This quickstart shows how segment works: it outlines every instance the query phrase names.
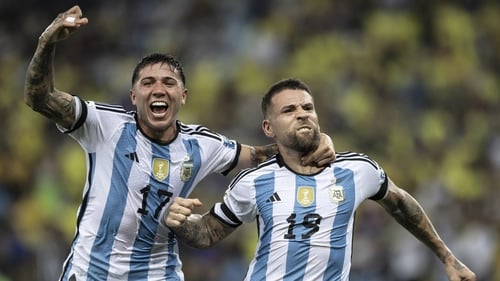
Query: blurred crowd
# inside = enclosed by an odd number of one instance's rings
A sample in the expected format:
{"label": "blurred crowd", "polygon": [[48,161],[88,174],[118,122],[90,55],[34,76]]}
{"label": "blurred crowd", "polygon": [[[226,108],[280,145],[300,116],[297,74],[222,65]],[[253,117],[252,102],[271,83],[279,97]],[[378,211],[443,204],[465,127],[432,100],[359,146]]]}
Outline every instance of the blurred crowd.
{"label": "blurred crowd", "polygon": [[[261,131],[260,98],[269,85],[279,79],[294,76],[308,83],[314,94],[322,131],[332,136],[337,151],[351,150],[368,154],[379,163],[392,178],[421,202],[440,234],[457,256],[476,272],[479,281],[500,281],[500,2],[484,0],[433,1],[379,0],[364,1],[298,0],[262,1],[248,0],[96,1],[23,1],[23,6],[10,0],[0,2],[0,251],[0,281],[57,280],[75,232],[76,215],[85,179],[85,160],[83,152],[75,142],[59,133],[54,125],[23,104],[24,75],[40,34],[58,13],[78,3],[90,23],[57,47],[55,66],[56,87],[87,99],[130,106],[128,91],[133,67],[143,55],[156,51],[174,54],[183,62],[190,94],[180,116],[184,122],[201,124],[247,144],[265,144],[270,142]],[[357,214],[351,279],[367,281],[445,281],[444,269],[436,257],[373,202],[365,202]],[[243,227],[216,247],[208,250],[180,249],[187,281],[241,281],[256,243],[255,225]],[[203,213],[222,195],[230,179],[214,174],[194,192],[204,202]]]}

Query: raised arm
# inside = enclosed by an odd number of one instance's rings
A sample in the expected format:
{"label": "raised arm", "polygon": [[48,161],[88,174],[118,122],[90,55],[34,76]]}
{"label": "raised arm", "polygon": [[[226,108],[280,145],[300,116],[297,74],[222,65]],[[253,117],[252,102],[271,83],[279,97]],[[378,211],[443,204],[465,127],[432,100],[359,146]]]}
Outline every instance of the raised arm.
{"label": "raised arm", "polygon": [[462,262],[458,260],[437,233],[431,221],[419,203],[408,193],[397,186],[389,179],[388,182],[388,195],[383,199],[378,201],[395,220],[433,251],[436,255],[444,264],[449,280],[454,281],[464,280],[471,281],[476,280],[475,274],[466,266]]}
{"label": "raised arm", "polygon": [[193,208],[203,205],[199,199],[195,199],[176,197],[173,201],[165,215],[164,220],[165,224],[172,230],[174,231],[179,238],[189,246],[197,248],[207,248],[214,245],[232,233],[236,228],[223,223],[209,212],[202,215],[192,213]]}
{"label": "raised arm", "polygon": [[53,70],[53,63],[55,52],[56,43],[67,38],[71,34],[81,26],[87,24],[88,20],[82,17],[82,10],[77,6],[75,6],[63,13],[59,14],[40,36],[35,53],[28,67],[25,80],[24,95],[24,102],[33,109],[62,126],[68,128],[73,124],[75,116],[75,102],[70,94],[57,90],[54,85]]}

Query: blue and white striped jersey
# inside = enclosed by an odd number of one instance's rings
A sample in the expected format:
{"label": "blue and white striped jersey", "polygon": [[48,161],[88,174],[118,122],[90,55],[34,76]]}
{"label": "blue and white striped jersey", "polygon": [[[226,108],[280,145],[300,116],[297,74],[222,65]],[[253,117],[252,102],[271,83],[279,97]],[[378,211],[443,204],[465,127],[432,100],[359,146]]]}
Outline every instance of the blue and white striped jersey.
{"label": "blue and white striped jersey", "polygon": [[274,157],[255,168],[245,170],[239,173],[233,180],[225,195],[222,203],[217,203],[210,211],[225,223],[234,226],[257,220],[259,238],[254,257],[250,264],[245,280],[265,281],[278,280],[307,280],[348,281],[351,264],[354,214],[358,206],[365,200],[369,198],[376,200],[383,198],[387,190],[387,179],[384,172],[375,161],[362,154],[349,152],[337,154],[337,159],[332,165],[313,175],[303,175],[295,173],[286,167],[279,156]]}
{"label": "blue and white striped jersey", "polygon": [[137,125],[134,112],[127,112],[120,106],[105,105],[93,102],[81,102],[81,113],[74,129],[68,132],[85,150],[87,157],[87,178],[84,189],[82,203],[78,211],[76,235],[72,244],[71,251],[64,265],[61,280],[184,280],[178,253],[178,245],[173,233],[160,221],[164,212],[171,203],[170,199],[176,196],[188,197],[197,183],[210,173],[218,172],[226,173],[236,165],[240,149],[239,144],[201,126],[187,125],[177,122],[178,134],[174,140],[167,144],[159,144],[147,138],[140,130]]}

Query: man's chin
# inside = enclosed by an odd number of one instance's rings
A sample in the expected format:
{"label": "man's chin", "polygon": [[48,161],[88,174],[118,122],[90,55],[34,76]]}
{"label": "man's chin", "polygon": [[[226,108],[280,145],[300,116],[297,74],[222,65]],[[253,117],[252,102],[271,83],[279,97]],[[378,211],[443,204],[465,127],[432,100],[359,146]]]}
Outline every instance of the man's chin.
{"label": "man's chin", "polygon": [[156,134],[170,130],[173,127],[175,127],[175,123],[174,121],[166,120],[154,120],[150,119],[146,121],[148,122],[139,122],[139,126],[144,129],[150,130],[155,132]]}

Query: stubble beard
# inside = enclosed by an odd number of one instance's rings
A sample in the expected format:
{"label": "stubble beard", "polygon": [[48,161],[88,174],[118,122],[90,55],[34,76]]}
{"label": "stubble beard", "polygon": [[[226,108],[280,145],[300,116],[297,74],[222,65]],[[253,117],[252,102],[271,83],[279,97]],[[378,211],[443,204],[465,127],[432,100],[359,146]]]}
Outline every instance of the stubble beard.
{"label": "stubble beard", "polygon": [[288,147],[295,150],[299,152],[303,155],[306,155],[314,151],[319,147],[320,139],[320,135],[318,130],[314,129],[312,135],[308,134],[300,134],[296,132],[290,133],[289,138],[289,142]]}

